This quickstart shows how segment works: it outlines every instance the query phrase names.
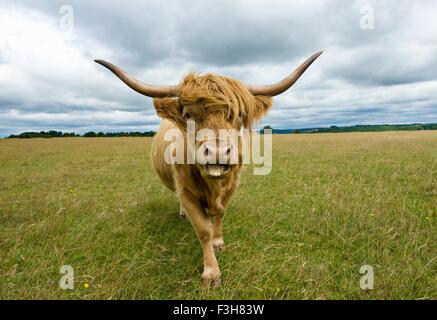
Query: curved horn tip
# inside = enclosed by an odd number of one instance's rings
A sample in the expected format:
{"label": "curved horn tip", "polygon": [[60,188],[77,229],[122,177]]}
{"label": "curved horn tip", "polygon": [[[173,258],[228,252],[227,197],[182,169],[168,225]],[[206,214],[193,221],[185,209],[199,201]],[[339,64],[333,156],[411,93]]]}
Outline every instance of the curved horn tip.
{"label": "curved horn tip", "polygon": [[323,52],[324,54],[324,50],[321,50],[317,52],[312,55],[308,60],[313,60],[313,61],[319,57]]}
{"label": "curved horn tip", "polygon": [[325,52],[323,51],[325,50],[321,50],[317,52],[314,54],[318,57]]}
{"label": "curved horn tip", "polygon": [[258,95],[275,96],[284,92],[290,88],[301,76],[307,69],[323,52],[322,50],[315,53],[304,62],[287,77],[280,81],[272,85],[260,86],[251,85],[247,87],[253,95]]}
{"label": "curved horn tip", "polygon": [[107,61],[100,59],[94,59],[94,63],[95,62],[103,66],[107,67],[109,63]]}

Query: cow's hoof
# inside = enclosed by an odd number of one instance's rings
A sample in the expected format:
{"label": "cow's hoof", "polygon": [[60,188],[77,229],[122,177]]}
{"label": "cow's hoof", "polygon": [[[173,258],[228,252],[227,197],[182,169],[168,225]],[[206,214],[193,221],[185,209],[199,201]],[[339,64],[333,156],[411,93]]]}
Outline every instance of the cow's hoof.
{"label": "cow's hoof", "polygon": [[205,270],[202,275],[202,286],[207,289],[210,288],[219,288],[221,285],[221,275],[220,271],[216,272]]}
{"label": "cow's hoof", "polygon": [[213,246],[215,251],[224,251],[225,249],[225,244],[223,238],[218,238],[213,240]]}
{"label": "cow's hoof", "polygon": [[219,288],[221,285],[221,278],[216,278],[218,279],[202,279],[202,284],[203,288],[207,289],[212,288]]}
{"label": "cow's hoof", "polygon": [[179,216],[181,219],[185,219],[186,217],[186,210],[184,208],[180,208],[179,215]]}

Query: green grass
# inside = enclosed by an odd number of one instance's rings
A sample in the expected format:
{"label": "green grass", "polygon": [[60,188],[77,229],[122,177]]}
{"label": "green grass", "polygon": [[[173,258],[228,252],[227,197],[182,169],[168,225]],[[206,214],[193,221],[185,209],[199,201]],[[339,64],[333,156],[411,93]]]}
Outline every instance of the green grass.
{"label": "green grass", "polygon": [[[200,286],[202,259],[200,246],[188,221],[178,218],[178,203],[176,197],[161,184],[150,164],[150,138],[66,138],[59,139],[0,140],[0,299],[187,299],[437,299],[437,132],[391,132],[274,136],[273,170],[269,176],[253,176],[251,166],[245,169],[240,187],[234,197],[225,219],[226,251],[218,255],[222,276],[222,288],[205,291]],[[73,266],[75,274],[75,290],[61,290],[58,285],[61,275],[58,269],[65,264]],[[359,288],[360,267],[366,264],[373,266],[375,274],[374,289],[365,291]]]}

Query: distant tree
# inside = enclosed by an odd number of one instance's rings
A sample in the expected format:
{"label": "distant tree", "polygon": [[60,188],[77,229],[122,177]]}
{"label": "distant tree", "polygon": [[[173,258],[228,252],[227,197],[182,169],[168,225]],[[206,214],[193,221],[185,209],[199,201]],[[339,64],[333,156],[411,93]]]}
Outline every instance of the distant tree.
{"label": "distant tree", "polygon": [[266,129],[274,131],[273,130],[273,128],[269,125],[264,126],[260,131],[260,134],[264,134],[264,133]]}
{"label": "distant tree", "polygon": [[87,132],[82,136],[87,137],[95,137],[97,136],[95,132],[94,131],[91,131]]}

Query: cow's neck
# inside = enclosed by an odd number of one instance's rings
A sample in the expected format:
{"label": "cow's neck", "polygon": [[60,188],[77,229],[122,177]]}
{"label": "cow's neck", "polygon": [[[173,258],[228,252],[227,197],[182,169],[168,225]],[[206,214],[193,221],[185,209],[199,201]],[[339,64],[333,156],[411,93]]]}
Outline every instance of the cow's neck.
{"label": "cow's neck", "polygon": [[223,203],[222,204],[223,199],[230,189],[230,187],[235,179],[235,175],[240,173],[238,172],[233,172],[226,177],[222,179],[209,179],[202,176],[198,168],[196,166],[195,170],[198,172],[194,175],[195,179],[194,183],[198,186],[202,186],[204,188],[197,188],[202,190],[202,199],[206,208],[209,209],[209,213],[214,216],[219,214],[223,214],[225,209]]}

